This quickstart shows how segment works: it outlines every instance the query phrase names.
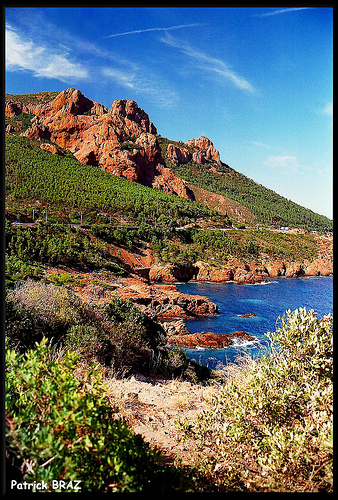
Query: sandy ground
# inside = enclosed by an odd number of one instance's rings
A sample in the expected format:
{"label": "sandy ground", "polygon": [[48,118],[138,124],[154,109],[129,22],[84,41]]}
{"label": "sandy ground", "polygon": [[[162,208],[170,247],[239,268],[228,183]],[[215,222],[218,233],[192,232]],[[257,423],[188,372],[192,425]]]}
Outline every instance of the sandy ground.
{"label": "sandy ground", "polygon": [[119,410],[115,417],[125,417],[130,427],[137,433],[142,435],[145,440],[163,452],[166,463],[175,463],[178,459],[182,465],[188,465],[192,463],[192,448],[189,442],[181,442],[177,439],[179,435],[175,422],[195,419],[197,415],[208,409],[208,400],[217,389],[217,386],[203,386],[177,380],[164,380],[154,379],[145,381],[133,376],[128,379],[110,379],[107,383],[110,403],[117,406]]}

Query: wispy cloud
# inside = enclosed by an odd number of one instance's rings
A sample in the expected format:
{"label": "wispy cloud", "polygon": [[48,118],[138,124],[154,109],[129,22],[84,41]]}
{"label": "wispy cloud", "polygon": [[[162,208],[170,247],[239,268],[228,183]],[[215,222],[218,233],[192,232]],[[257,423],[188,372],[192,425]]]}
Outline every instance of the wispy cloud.
{"label": "wispy cloud", "polygon": [[149,97],[161,107],[168,108],[176,104],[178,97],[176,92],[171,90],[166,83],[154,75],[147,74],[147,78],[143,78],[144,71],[134,65],[134,69],[119,69],[111,67],[106,67],[102,69],[102,75],[106,78],[112,79],[119,85],[132,90],[136,93],[145,95]]}
{"label": "wispy cloud", "polygon": [[162,37],[160,40],[170,46],[179,49],[184,54],[190,58],[190,60],[194,61],[196,67],[210,73],[216,74],[240,89],[251,93],[255,92],[253,85],[244,78],[231,69],[225,62],[220,59],[211,56],[206,53],[194,48],[187,43],[179,41],[178,39],[167,33],[166,36]]}
{"label": "wispy cloud", "polygon": [[254,141],[250,141],[250,144],[252,144],[259,147],[266,148],[271,148],[271,146],[267,144],[260,142]]}
{"label": "wispy cloud", "polygon": [[135,95],[143,95],[162,108],[168,108],[177,103],[178,96],[166,80],[149,69],[142,66],[138,63],[118,57],[109,51],[94,44],[80,39],[50,24],[48,32],[50,36],[47,43],[42,42],[41,32],[37,27],[30,31],[31,35],[27,37],[27,33],[11,26],[6,26],[6,71],[29,71],[34,77],[55,79],[73,85],[77,80],[90,79],[92,74],[100,75],[101,81],[108,83],[113,81],[126,89],[132,90]]}
{"label": "wispy cloud", "polygon": [[16,71],[20,70],[31,71],[35,77],[55,78],[61,81],[66,81],[70,78],[75,79],[83,79],[88,77],[88,71],[80,64],[72,62],[69,58],[69,54],[65,51],[65,47],[58,47],[58,53],[50,47],[37,44],[30,40],[26,40],[11,27],[7,25],[6,28],[6,71]]}
{"label": "wispy cloud", "polygon": [[331,102],[329,103],[320,111],[324,114],[329,116],[333,116],[333,103]]}
{"label": "wispy cloud", "polygon": [[310,9],[312,7],[295,7],[291,8],[287,8],[274,10],[275,11],[259,14],[254,15],[254,17],[266,17],[278,15],[292,12],[297,11]]}
{"label": "wispy cloud", "polygon": [[176,25],[168,27],[158,27],[142,29],[124,32],[112,34],[105,37],[105,38],[109,38],[122,36],[136,34],[150,32],[167,31],[171,31],[185,28],[189,28],[202,26],[205,24],[201,23],[191,23],[193,24],[188,24]]}
{"label": "wispy cloud", "polygon": [[271,156],[267,157],[263,164],[270,168],[277,169],[285,174],[295,173],[299,170],[300,166],[297,157],[289,155],[281,155],[277,156]]}

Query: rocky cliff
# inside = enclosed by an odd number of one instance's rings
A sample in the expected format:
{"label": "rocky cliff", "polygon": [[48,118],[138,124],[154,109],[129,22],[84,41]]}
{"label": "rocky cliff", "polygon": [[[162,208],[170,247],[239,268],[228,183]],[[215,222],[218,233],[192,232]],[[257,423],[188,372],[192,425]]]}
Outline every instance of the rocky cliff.
{"label": "rocky cliff", "polygon": [[201,165],[209,161],[215,162],[218,165],[220,165],[220,156],[219,151],[217,151],[212,142],[205,136],[198,137],[200,138],[190,140],[185,143],[182,143],[182,147],[175,144],[170,143],[167,148],[166,155],[169,161],[174,164],[185,164],[192,160],[194,162]]}
{"label": "rocky cliff", "polygon": [[[173,193],[185,198],[194,199],[194,195],[185,182],[174,174],[165,164],[157,139],[157,131],[146,112],[139,107],[135,101],[123,99],[115,99],[110,109],[85,97],[78,89],[70,88],[58,94],[51,102],[23,102],[7,99],[6,106],[6,117],[12,117],[24,113],[34,115],[30,127],[20,135],[44,141],[49,140],[54,146],[47,146],[51,153],[60,154],[58,147],[69,149],[80,162],[93,165],[113,174],[169,193]],[[195,146],[200,152],[202,158],[210,157],[215,154],[212,142],[205,138]],[[9,126],[7,132],[15,131],[13,126]],[[207,146],[207,150],[202,149]]]}
{"label": "rocky cliff", "polygon": [[[84,96],[79,89],[70,88],[58,94],[51,100],[45,102],[46,97],[50,98],[56,93],[35,95],[33,102],[22,101],[10,97],[6,99],[5,117],[13,117],[22,113],[34,115],[31,125],[22,135],[34,139],[51,141],[55,147],[48,146],[48,150],[55,154],[61,154],[57,146],[70,150],[81,163],[93,165],[113,174],[169,193],[173,193],[185,198],[195,199],[194,194],[184,181],[178,177],[167,167],[157,140],[157,131],[146,112],[139,107],[134,100],[115,99],[110,109]],[[210,160],[220,164],[220,156],[211,141],[204,136],[186,142],[181,148],[173,144],[168,145],[167,157],[173,164],[186,163],[192,160],[197,163],[202,164]],[[20,129],[20,123],[15,126],[9,125],[5,132],[11,133]]]}

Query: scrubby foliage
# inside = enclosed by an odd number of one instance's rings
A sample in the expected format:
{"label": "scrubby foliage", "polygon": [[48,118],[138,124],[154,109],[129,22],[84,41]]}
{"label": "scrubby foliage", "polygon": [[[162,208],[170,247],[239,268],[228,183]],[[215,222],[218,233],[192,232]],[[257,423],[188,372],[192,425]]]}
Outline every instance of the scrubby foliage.
{"label": "scrubby foliage", "polygon": [[156,189],[146,187],[123,178],[119,178],[96,167],[82,164],[74,158],[54,155],[40,149],[39,144],[32,140],[22,137],[7,136],[6,141],[6,184],[7,196],[16,199],[37,199],[54,204],[65,204],[75,209],[92,210],[105,210],[112,214],[118,213],[127,214],[133,221],[143,222],[145,217],[154,220],[162,215],[169,217],[172,224],[176,225],[199,218],[219,217],[219,214],[196,202],[165,193]]}
{"label": "scrubby foliage", "polygon": [[230,366],[227,371],[227,381],[210,403],[210,411],[200,416],[196,423],[185,422],[182,426],[185,437],[196,439],[198,458],[203,465],[204,470],[214,483],[217,491],[274,492],[332,492],[332,418],[333,390],[332,386],[333,366],[332,344],[333,340],[332,316],[328,315],[319,320],[314,312],[302,308],[293,312],[287,311],[275,333],[266,333],[271,342],[270,353],[257,360],[245,359],[238,365]]}
{"label": "scrubby foliage", "polygon": [[[211,161],[201,165],[191,161],[186,164],[175,165],[166,160],[167,166],[171,168],[179,177],[205,190],[220,194],[245,206],[255,215],[257,221],[267,224],[273,224],[274,219],[277,218],[281,226],[301,227],[305,229],[312,230],[325,231],[332,230],[333,226],[332,220],[322,215],[317,214],[285,198],[233,169],[228,165],[222,162],[220,166]],[[158,139],[164,158],[166,155],[166,151],[169,140],[160,136]],[[184,147],[186,145],[172,142],[180,147]],[[214,172],[210,167],[216,167],[217,172]]]}
{"label": "scrubby foliage", "polygon": [[168,376],[179,376],[194,383],[203,382],[210,378],[212,372],[206,367],[201,367],[190,359],[182,352],[178,355],[171,352],[172,348],[166,344],[166,335],[160,324],[149,318],[130,302],[118,298],[111,300],[106,306],[98,307],[85,302],[64,286],[28,279],[8,292],[5,301],[5,318],[6,336],[9,346],[22,353],[34,347],[35,343],[45,338],[53,345],[77,353],[81,363],[87,366],[94,362],[99,363],[106,376],[124,376],[135,370],[145,374],[158,373]]}
{"label": "scrubby foliage", "polygon": [[[41,264],[74,266],[75,268],[106,269],[118,275],[126,274],[125,270],[121,267],[119,259],[110,253],[107,242],[96,240],[83,231],[68,225],[60,224],[53,225],[42,223],[36,226],[28,227],[21,226],[15,227],[6,222],[6,267],[6,276],[9,281],[9,285],[17,278],[36,275]],[[13,266],[16,273],[12,275]]]}
{"label": "scrubby foliage", "polygon": [[[80,481],[81,492],[130,492],[155,493],[173,491],[179,488],[179,477],[176,470],[161,466],[159,453],[151,449],[141,436],[133,433],[124,421],[114,419],[114,411],[108,400],[100,372],[93,368],[81,376],[75,376],[77,357],[74,353],[66,352],[56,357],[48,348],[47,342],[44,340],[32,350],[27,351],[24,355],[11,350],[7,351],[6,395],[7,449],[8,457],[16,466],[21,468],[23,479],[30,483],[44,481],[48,486],[47,491],[52,491],[52,480],[64,480],[67,485],[71,481]],[[72,492],[71,487],[63,491]]]}
{"label": "scrubby foliage", "polygon": [[294,260],[314,259],[317,255],[318,249],[315,239],[309,234],[292,234],[276,232],[265,230],[249,230],[241,231],[230,229],[225,231],[217,230],[200,230],[193,228],[184,230],[178,230],[169,232],[161,239],[153,237],[152,242],[152,247],[155,254],[162,262],[180,265],[190,265],[198,260],[206,261],[218,265],[225,265],[229,257],[235,257],[245,260],[260,260],[264,255],[272,259],[279,258]]}
{"label": "scrubby foliage", "polygon": [[59,93],[58,91],[49,91],[45,92],[41,92],[26,94],[13,94],[5,93],[5,101],[6,103],[10,101],[16,103],[31,103],[36,104],[43,103],[45,104],[50,102],[56,98]]}
{"label": "scrubby foliage", "polygon": [[6,318],[5,316],[6,333],[12,345],[24,350],[33,347],[36,341],[40,341],[44,337],[55,340],[55,342],[59,341],[68,329],[74,325],[82,324],[86,324],[94,321],[95,315],[93,310],[72,292],[64,287],[57,286],[39,281],[33,281],[29,279],[25,281],[14,289],[8,292],[5,303],[6,307]]}

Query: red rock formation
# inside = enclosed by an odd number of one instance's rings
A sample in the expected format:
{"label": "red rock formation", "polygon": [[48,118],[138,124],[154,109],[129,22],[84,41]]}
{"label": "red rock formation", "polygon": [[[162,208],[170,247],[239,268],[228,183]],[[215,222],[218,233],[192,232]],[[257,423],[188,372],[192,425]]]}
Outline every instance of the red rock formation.
{"label": "red rock formation", "polygon": [[201,281],[220,282],[234,281],[239,284],[251,284],[260,283],[269,279],[278,277],[295,278],[302,276],[333,276],[333,268],[332,244],[327,247],[324,246],[317,257],[311,261],[307,260],[301,262],[278,259],[274,261],[266,260],[260,263],[254,261],[250,263],[244,263],[237,259],[232,258],[225,264],[221,268],[217,268],[206,262],[198,261],[189,267],[183,268],[171,265],[162,266],[158,265],[152,266],[149,274],[150,280],[154,282],[173,283],[180,281]]}
{"label": "red rock formation", "polygon": [[206,136],[201,136],[200,138],[194,139],[189,140],[185,143],[187,146],[195,149],[196,147],[197,151],[193,155],[193,160],[198,163],[203,163],[207,160],[211,160],[219,164],[220,164],[220,154],[216,149],[211,141]]}
{"label": "red rock formation", "polygon": [[192,155],[188,149],[184,148],[179,148],[179,147],[172,144],[169,144],[167,150],[167,156],[170,162],[176,165],[180,164],[184,164],[188,163],[191,159]]}
{"label": "red rock formation", "polygon": [[148,285],[136,279],[125,279],[120,287],[114,293],[124,300],[130,300],[146,314],[153,318],[187,318],[197,315],[210,315],[218,313],[218,306],[206,297],[183,294],[173,285]]}
{"label": "red rock formation", "polygon": [[219,151],[217,151],[213,144],[207,137],[202,136],[198,138],[189,140],[184,144],[188,147],[178,147],[177,145],[169,144],[167,150],[166,154],[169,161],[176,165],[179,164],[186,164],[192,159],[194,162],[202,165],[208,161],[212,161],[220,165],[220,156]]}
{"label": "red rock formation", "polygon": [[217,349],[227,347],[233,344],[234,338],[238,338],[251,341],[256,340],[253,336],[245,332],[234,332],[230,334],[217,334],[213,332],[205,332],[207,333],[182,334],[170,335],[169,333],[168,340],[169,344],[187,348],[192,348],[200,347],[210,349]]}
{"label": "red rock formation", "polygon": [[[102,169],[117,176],[121,176],[136,182],[187,198],[194,199],[194,195],[183,180],[175,176],[171,170],[166,168],[156,136],[157,132],[156,128],[150,120],[148,115],[135,102],[124,99],[114,101],[110,110],[102,105],[87,98],[78,90],[69,88],[58,95],[54,100],[47,104],[38,104],[30,105],[29,112],[35,114],[32,125],[23,135],[30,138],[41,139],[48,139],[62,148],[69,149],[80,162],[97,166]],[[14,103],[9,103],[6,113],[11,116],[19,111]]]}
{"label": "red rock formation", "polygon": [[61,155],[62,157],[63,153],[62,150],[55,145],[56,144],[46,143],[42,143],[40,146],[41,149],[48,151],[53,154]]}

